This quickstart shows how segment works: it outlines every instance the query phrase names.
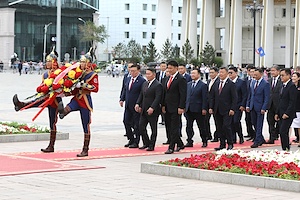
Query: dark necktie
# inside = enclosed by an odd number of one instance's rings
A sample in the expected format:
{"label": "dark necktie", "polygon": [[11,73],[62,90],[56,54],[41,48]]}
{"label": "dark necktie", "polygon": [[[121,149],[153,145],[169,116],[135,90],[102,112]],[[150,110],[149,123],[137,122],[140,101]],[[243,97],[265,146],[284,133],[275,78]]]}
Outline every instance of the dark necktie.
{"label": "dark necktie", "polygon": [[256,80],[256,84],[255,85],[254,90],[255,92],[258,86],[259,82],[260,81]]}
{"label": "dark necktie", "polygon": [[219,91],[219,95],[222,91],[223,85],[223,81],[220,81]]}
{"label": "dark necktie", "polygon": [[274,89],[276,84],[274,83],[276,83],[276,79],[274,78],[273,77],[272,86],[272,91]]}
{"label": "dark necktie", "polygon": [[286,86],[287,85],[283,84],[280,91],[280,95],[282,95],[283,91]]}

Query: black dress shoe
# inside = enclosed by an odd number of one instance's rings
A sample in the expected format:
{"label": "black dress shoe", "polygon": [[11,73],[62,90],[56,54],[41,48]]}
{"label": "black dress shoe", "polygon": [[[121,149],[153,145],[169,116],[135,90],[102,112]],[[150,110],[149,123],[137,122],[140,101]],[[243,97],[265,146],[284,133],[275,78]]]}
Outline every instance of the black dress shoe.
{"label": "black dress shoe", "polygon": [[182,146],[181,147],[177,147],[175,151],[175,152],[179,152],[179,151],[184,149],[186,147]]}
{"label": "black dress shoe", "polygon": [[128,147],[133,143],[129,142],[128,143],[124,145],[124,147]]}
{"label": "black dress shoe", "polygon": [[294,139],[293,141],[292,139],[292,142],[297,143],[299,143],[299,140],[298,139]]}
{"label": "black dress shoe", "polygon": [[237,144],[237,141],[233,141],[233,144]]}
{"label": "black dress shoe", "polygon": [[226,147],[220,147],[222,146],[215,148],[213,148],[217,151],[224,149]]}
{"label": "black dress shoe", "polygon": [[250,138],[245,141],[250,141],[254,139],[255,138],[251,137]]}
{"label": "black dress shoe", "polygon": [[251,136],[250,135],[246,135],[246,136],[243,137],[245,138],[251,138]]}
{"label": "black dress shoe", "polygon": [[154,147],[149,147],[145,150],[148,151],[154,151]]}
{"label": "black dress shoe", "polygon": [[233,145],[232,144],[228,145],[227,151],[228,150],[232,150],[233,149]]}
{"label": "black dress shoe", "polygon": [[129,148],[138,148],[139,147],[138,144],[134,143],[130,145],[129,144]]}
{"label": "black dress shoe", "polygon": [[262,144],[266,144],[266,141],[264,140],[258,143],[259,146],[262,146]]}
{"label": "black dress shoe", "polygon": [[184,145],[184,147],[193,147],[193,143],[186,143],[188,144]]}
{"label": "black dress shoe", "polygon": [[171,143],[168,141],[166,142],[164,142],[163,145],[169,145]]}
{"label": "black dress shoe", "polygon": [[174,150],[170,149],[169,149],[164,153],[166,154],[170,154],[174,153]]}
{"label": "black dress shoe", "polygon": [[148,146],[147,145],[143,145],[143,146],[138,149],[141,149],[142,150],[147,148]]}
{"label": "black dress shoe", "polygon": [[122,135],[125,137],[127,137],[127,134]]}
{"label": "black dress shoe", "polygon": [[208,136],[207,139],[208,140],[212,140],[213,139],[212,136]]}
{"label": "black dress shoe", "polygon": [[269,140],[265,143],[268,144],[275,144],[274,140]]}
{"label": "black dress shoe", "polygon": [[216,139],[211,140],[211,142],[219,142],[219,140],[215,138]]}
{"label": "black dress shoe", "polygon": [[203,142],[203,145],[200,147],[204,148],[207,147],[208,143],[207,145],[207,142]]}
{"label": "black dress shoe", "polygon": [[253,148],[258,148],[260,145],[257,143],[252,144],[250,147]]}

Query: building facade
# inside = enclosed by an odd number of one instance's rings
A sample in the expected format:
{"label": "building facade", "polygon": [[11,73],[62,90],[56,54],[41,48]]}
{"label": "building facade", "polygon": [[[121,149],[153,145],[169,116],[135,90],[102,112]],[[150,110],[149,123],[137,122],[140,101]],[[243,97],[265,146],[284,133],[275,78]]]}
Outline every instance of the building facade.
{"label": "building facade", "polygon": [[[51,23],[47,29],[46,38],[46,52],[49,53],[52,46],[55,46],[57,13],[56,4],[56,0],[26,0],[17,4],[10,6],[7,5],[15,0],[0,1],[0,13],[2,17],[0,19],[0,58],[7,66],[10,59],[15,52],[20,60],[35,61],[43,60],[43,49],[45,29],[45,25]],[[94,10],[74,0],[61,0],[61,53],[60,58],[64,58],[65,53],[69,54],[71,58],[77,58],[81,53],[86,52],[88,48],[86,43],[80,41],[81,35],[78,26],[84,22],[78,20],[79,17],[87,21],[93,21],[93,16]],[[99,0],[85,0],[83,1],[99,9]]]}

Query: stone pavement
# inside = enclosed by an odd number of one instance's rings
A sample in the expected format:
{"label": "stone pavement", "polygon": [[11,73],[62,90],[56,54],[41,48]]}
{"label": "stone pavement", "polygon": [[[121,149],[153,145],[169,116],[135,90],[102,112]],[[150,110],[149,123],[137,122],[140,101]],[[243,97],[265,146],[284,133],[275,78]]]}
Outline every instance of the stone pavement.
{"label": "stone pavement", "polygon": [[[140,173],[140,162],[145,162],[165,160],[172,158],[189,156],[189,154],[174,154],[172,155],[161,155],[103,159],[68,161],[70,163],[106,167],[103,169],[43,173],[13,176],[5,176],[0,178],[0,199],[24,199],[28,200],[37,199],[101,199],[160,199],[205,199],[209,200],[226,199],[291,199],[299,199],[299,194],[295,193],[240,186],[160,176]],[[91,148],[102,148],[121,147],[128,141],[123,137],[124,131],[122,121],[124,108],[120,108],[118,102],[122,78],[116,78],[108,77],[104,74],[100,74],[100,92],[93,95],[94,108],[92,126],[91,124],[92,133]],[[40,84],[40,76],[36,74],[29,74],[20,76],[9,71],[0,74],[0,79],[2,86],[0,90],[0,121],[15,121],[29,123],[39,109],[32,109],[15,113],[12,102],[12,97],[16,92],[21,100],[35,93],[35,88]],[[69,115],[63,120],[59,120],[57,125],[59,131],[70,133],[70,139],[65,141],[57,141],[55,146],[56,150],[71,150],[76,149],[80,152],[83,141],[83,135],[78,111]],[[39,142],[0,143],[0,153],[35,152],[47,146],[48,142],[43,141]],[[47,109],[36,119],[35,124],[48,126]],[[165,141],[165,132],[164,127],[160,125],[157,143],[160,144]],[[195,140],[199,142],[201,138],[196,133]],[[71,98],[64,98],[64,104],[68,103]],[[263,131],[267,134],[267,123]],[[292,150],[296,150],[297,146],[293,145]]]}

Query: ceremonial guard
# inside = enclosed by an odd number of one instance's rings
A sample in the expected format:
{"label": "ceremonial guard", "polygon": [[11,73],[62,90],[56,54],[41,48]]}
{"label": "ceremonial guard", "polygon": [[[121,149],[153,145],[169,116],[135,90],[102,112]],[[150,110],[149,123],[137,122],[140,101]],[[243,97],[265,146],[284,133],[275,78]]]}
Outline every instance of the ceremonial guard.
{"label": "ceremonial guard", "polygon": [[[48,147],[44,149],[41,149],[42,152],[47,153],[54,152],[54,146],[56,138],[56,125],[58,117],[57,118],[58,110],[58,103],[62,101],[61,97],[56,97],[56,98],[52,103],[47,106],[48,108],[49,117],[50,131],[51,129],[50,136],[50,141]],[[46,64],[47,72],[43,73],[42,78],[42,83],[43,83],[45,79],[49,78],[50,74],[60,67],[57,61],[58,54],[53,49],[51,53],[46,57]],[[25,102],[20,102],[16,93],[13,98],[13,102],[15,107],[15,110],[18,111],[20,110],[26,106],[33,103],[35,101]],[[28,108],[34,107],[37,107],[42,104],[45,100],[45,99],[41,101],[38,101]]]}
{"label": "ceremonial guard", "polygon": [[79,154],[77,154],[77,157],[81,157],[88,156],[89,145],[90,141],[90,135],[91,113],[93,107],[91,95],[91,92],[98,92],[99,87],[98,80],[98,74],[93,71],[95,66],[91,63],[92,59],[90,52],[87,53],[87,54],[81,57],[80,62],[80,68],[84,71],[80,82],[76,85],[76,89],[73,90],[72,93],[74,96],[69,103],[64,109],[63,102],[60,102],[58,110],[59,112],[59,117],[62,119],[68,114],[73,111],[80,111],[81,118],[84,134],[84,144],[82,152]]}

